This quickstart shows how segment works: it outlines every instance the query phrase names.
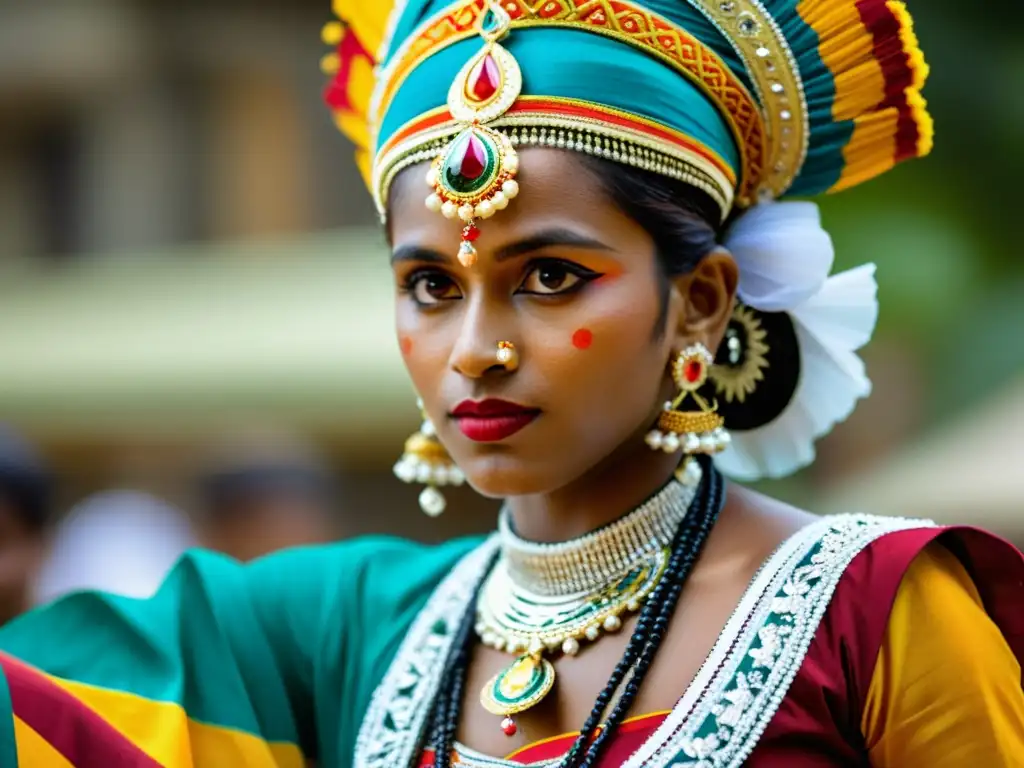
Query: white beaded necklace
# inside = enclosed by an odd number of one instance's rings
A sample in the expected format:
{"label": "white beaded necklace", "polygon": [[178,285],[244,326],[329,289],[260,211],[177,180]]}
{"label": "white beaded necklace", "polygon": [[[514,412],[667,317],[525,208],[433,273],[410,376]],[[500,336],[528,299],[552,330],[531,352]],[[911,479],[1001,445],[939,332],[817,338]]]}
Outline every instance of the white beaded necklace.
{"label": "white beaded necklace", "polygon": [[617,631],[623,613],[636,611],[657,584],[667,562],[669,546],[695,495],[702,474],[696,462],[687,462],[660,492],[619,520],[592,533],[561,543],[534,543],[521,538],[513,531],[508,509],[502,511],[499,520],[500,555],[483,588],[477,612],[477,632],[483,643],[513,654],[558,651],[575,655],[581,640],[596,640],[602,631]]}

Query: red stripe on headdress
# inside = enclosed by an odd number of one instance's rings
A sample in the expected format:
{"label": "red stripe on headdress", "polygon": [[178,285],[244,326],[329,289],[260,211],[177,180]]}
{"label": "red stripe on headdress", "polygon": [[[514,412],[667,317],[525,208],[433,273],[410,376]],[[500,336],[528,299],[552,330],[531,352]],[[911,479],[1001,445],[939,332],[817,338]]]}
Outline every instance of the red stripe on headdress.
{"label": "red stripe on headdress", "polygon": [[339,58],[339,70],[324,90],[324,99],[328,106],[335,110],[351,112],[359,108],[352,104],[348,94],[348,85],[354,61],[359,58],[363,58],[373,66],[374,59],[355,35],[346,30],[336,50]]}
{"label": "red stripe on headdress", "polygon": [[895,162],[917,157],[920,129],[907,95],[914,82],[914,74],[910,57],[904,47],[901,37],[901,22],[884,0],[859,0],[856,5],[863,24],[872,36],[874,54],[881,67],[885,83],[885,96],[878,109],[895,108],[898,112],[895,142]]}

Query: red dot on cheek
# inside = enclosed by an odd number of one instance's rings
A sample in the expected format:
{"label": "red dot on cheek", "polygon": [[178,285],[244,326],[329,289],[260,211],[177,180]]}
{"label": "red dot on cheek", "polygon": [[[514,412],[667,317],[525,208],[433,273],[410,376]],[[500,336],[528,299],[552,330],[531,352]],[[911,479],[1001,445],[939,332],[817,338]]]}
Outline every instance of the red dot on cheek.
{"label": "red dot on cheek", "polygon": [[572,342],[575,347],[580,350],[585,350],[589,348],[593,341],[593,333],[588,329],[582,328],[574,332],[572,338]]}
{"label": "red dot on cheek", "polygon": [[400,337],[399,342],[400,349],[403,355],[407,355],[411,352],[413,347],[412,340],[407,337]]}

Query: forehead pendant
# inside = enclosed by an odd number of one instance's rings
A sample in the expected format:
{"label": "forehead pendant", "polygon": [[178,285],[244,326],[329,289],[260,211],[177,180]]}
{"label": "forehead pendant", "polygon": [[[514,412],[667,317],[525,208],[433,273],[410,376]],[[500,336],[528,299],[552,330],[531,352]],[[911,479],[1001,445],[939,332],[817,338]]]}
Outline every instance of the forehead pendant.
{"label": "forehead pendant", "polygon": [[433,162],[426,179],[433,191],[426,200],[426,206],[450,219],[461,219],[463,227],[458,259],[467,268],[477,261],[477,252],[473,243],[479,237],[478,220],[488,218],[506,207],[520,190],[515,180],[518,170],[518,155],[507,136],[484,125],[503,115],[513,104],[522,91],[522,75],[517,61],[499,42],[509,31],[512,19],[499,4],[489,0],[488,9],[481,17],[477,27],[485,45],[460,71],[449,89],[448,109],[462,129]]}

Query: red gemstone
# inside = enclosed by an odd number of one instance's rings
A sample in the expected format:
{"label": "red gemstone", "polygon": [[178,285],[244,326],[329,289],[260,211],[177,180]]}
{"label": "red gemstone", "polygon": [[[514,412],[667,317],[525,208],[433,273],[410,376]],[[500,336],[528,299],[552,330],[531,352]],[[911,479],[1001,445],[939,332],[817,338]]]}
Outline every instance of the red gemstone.
{"label": "red gemstone", "polygon": [[496,95],[501,83],[501,75],[499,67],[491,54],[486,54],[471,70],[467,83],[467,93],[473,99],[480,102],[486,101]]}
{"label": "red gemstone", "polygon": [[507,717],[501,722],[501,727],[504,733],[508,736],[512,736],[516,734],[517,730],[517,725],[511,717]]}
{"label": "red gemstone", "polygon": [[476,241],[480,235],[479,229],[475,225],[470,225],[465,227],[462,234],[462,239],[471,242]]}
{"label": "red gemstone", "polygon": [[451,164],[452,170],[461,177],[471,181],[477,179],[485,172],[487,165],[487,152],[484,143],[475,135],[470,133],[458,148]]}
{"label": "red gemstone", "polygon": [[693,384],[699,381],[702,375],[704,367],[700,361],[694,360],[690,360],[686,365],[684,372],[686,380]]}

